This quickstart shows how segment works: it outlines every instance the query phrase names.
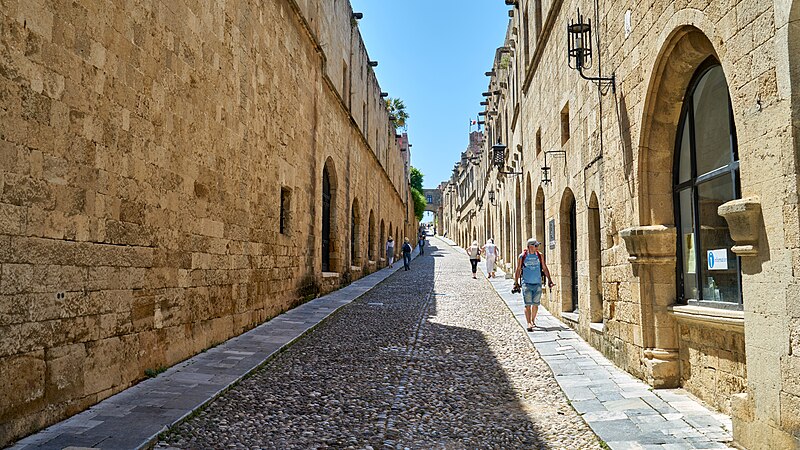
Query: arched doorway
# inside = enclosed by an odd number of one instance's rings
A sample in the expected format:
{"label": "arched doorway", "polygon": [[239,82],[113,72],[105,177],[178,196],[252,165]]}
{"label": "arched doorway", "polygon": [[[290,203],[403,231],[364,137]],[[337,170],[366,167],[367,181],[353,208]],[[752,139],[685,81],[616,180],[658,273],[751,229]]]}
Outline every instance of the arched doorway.
{"label": "arched doorway", "polygon": [[321,248],[322,272],[328,272],[335,271],[337,267],[334,263],[332,237],[333,219],[335,216],[335,207],[336,179],[332,161],[329,158],[323,169],[322,178],[322,219]]}
{"label": "arched doorway", "polygon": [[589,275],[589,286],[590,310],[591,322],[596,323],[603,323],[603,314],[601,262],[601,229],[599,204],[596,193],[592,192],[589,203],[588,211]]}
{"label": "arched doorway", "polygon": [[577,313],[579,309],[578,292],[577,261],[578,263],[577,246],[577,223],[576,218],[577,214],[575,198],[571,190],[567,188],[562,197],[560,212],[560,239],[561,243],[560,248],[561,281],[562,279],[561,293],[562,311],[574,312]]}
{"label": "arched doorway", "polygon": [[371,209],[369,214],[368,229],[368,259],[370,262],[374,262],[376,258],[375,257],[376,242],[375,233],[375,222],[374,213]]}
{"label": "arched doorway", "polygon": [[517,250],[521,251],[524,244],[524,239],[522,235],[522,218],[523,214],[522,201],[522,188],[519,179],[517,179],[515,185],[515,209],[514,213],[515,217],[515,235],[514,239],[515,255]]}
{"label": "arched doorway", "polygon": [[542,242],[540,249],[541,252],[546,255],[548,247],[547,242],[548,242],[547,237],[545,234],[545,208],[544,193],[541,185],[537,190],[535,201],[535,215],[534,219],[535,227],[535,237]]}
{"label": "arched doorway", "polygon": [[359,204],[357,199],[354,199],[351,209],[351,228],[350,244],[351,255],[350,253],[351,266],[360,266],[360,217]]}
{"label": "arched doorway", "polygon": [[512,250],[511,237],[511,232],[512,224],[509,205],[506,201],[505,207],[504,240],[504,245],[506,257],[505,259],[506,263],[513,263],[513,259],[514,253]]}
{"label": "arched doorway", "polygon": [[385,246],[386,246],[385,224],[383,219],[381,219],[380,228],[380,238],[377,243],[379,251],[380,258],[386,258],[386,250]]}
{"label": "arched doorway", "polygon": [[[533,200],[532,193],[532,187],[530,174],[527,174],[525,194],[525,234],[522,239],[528,239],[534,236],[533,223],[534,225],[534,219],[532,211]],[[542,237],[538,237],[539,240],[543,240]]]}

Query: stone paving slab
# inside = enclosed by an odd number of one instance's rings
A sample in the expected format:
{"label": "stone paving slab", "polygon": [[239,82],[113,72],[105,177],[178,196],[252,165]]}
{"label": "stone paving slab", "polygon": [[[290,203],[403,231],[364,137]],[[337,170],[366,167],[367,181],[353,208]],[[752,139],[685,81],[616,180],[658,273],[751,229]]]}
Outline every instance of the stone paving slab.
{"label": "stone paving slab", "polygon": [[[732,449],[732,426],[730,417],[707,408],[681,389],[656,390],[617,367],[587,343],[573,330],[549,313],[546,308],[540,306],[536,321],[537,329],[528,335],[538,352],[550,367],[564,393],[594,432],[613,450],[641,449]],[[510,293],[514,282],[498,269],[497,277],[489,280],[521,326],[527,328],[521,295]],[[455,247],[455,243],[447,238],[442,240]],[[479,266],[485,276],[485,266],[482,262]]]}
{"label": "stone paving slab", "polygon": [[[361,296],[403,267],[402,262],[391,268],[384,268],[360,279],[341,289],[298,306],[252,329],[217,346],[173,366],[157,377],[145,380],[91,407],[85,411],[16,442],[10,449],[15,450],[41,449],[46,450],[60,450],[71,447],[77,448],[132,449],[148,448],[153,445],[158,435],[216,398],[222,393],[328,317],[337,310]],[[411,257],[419,256],[417,247]]]}

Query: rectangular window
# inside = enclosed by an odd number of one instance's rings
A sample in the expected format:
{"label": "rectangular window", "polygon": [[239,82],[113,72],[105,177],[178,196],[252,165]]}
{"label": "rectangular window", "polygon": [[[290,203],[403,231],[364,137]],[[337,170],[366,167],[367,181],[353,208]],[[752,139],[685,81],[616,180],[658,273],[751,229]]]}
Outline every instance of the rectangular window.
{"label": "rectangular window", "polygon": [[570,137],[570,131],[569,108],[569,104],[567,103],[562,110],[560,115],[561,119],[561,141],[562,145],[566,144]]}
{"label": "rectangular window", "polygon": [[342,94],[345,105],[349,108],[350,104],[350,93],[349,72],[347,63],[343,61],[342,79],[342,83],[343,89]]}
{"label": "rectangular window", "polygon": [[433,201],[432,195],[427,195],[427,203],[432,205]]}
{"label": "rectangular window", "polygon": [[535,141],[536,149],[536,154],[537,156],[541,153],[542,149],[542,145],[541,128],[539,128],[536,133]]}
{"label": "rectangular window", "polygon": [[280,207],[279,228],[280,234],[288,234],[288,226],[291,197],[291,191],[286,187],[281,188],[280,203]]}

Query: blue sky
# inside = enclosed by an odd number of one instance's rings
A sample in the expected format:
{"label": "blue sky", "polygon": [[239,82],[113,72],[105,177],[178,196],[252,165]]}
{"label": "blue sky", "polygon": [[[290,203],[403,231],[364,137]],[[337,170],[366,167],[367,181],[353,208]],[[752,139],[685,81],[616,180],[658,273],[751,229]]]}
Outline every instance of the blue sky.
{"label": "blue sky", "polygon": [[370,59],[379,61],[376,71],[382,90],[402,99],[410,116],[408,123],[409,138],[412,145],[412,164],[424,173],[424,188],[433,188],[450,177],[453,165],[468,143],[469,120],[477,118],[488,82],[485,72],[491,70],[495,49],[502,45],[508,22],[508,7],[500,0],[395,0],[350,0],[354,11],[365,13],[359,25]]}

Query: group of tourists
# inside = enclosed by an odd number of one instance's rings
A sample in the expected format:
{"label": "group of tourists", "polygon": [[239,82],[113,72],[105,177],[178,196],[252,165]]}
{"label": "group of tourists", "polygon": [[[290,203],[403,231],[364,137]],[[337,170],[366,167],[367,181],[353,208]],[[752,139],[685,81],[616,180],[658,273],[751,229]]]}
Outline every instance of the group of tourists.
{"label": "group of tourists", "polygon": [[[527,324],[527,331],[532,332],[535,326],[535,320],[541,301],[542,285],[546,279],[549,288],[554,286],[544,256],[539,250],[540,242],[532,238],[527,241],[526,249],[518,255],[515,266],[513,294],[521,292],[525,307],[525,313]],[[496,264],[499,253],[499,248],[490,237],[484,245],[480,247],[476,239],[466,250],[470,260],[473,280],[477,278],[477,268],[483,254],[486,258],[486,271],[488,278],[495,278]]]}
{"label": "group of tourists", "polygon": [[[404,270],[410,270],[410,265],[412,248],[410,242],[408,238],[405,238],[401,249],[403,254]],[[386,245],[386,253],[389,267],[393,267],[394,257],[394,241],[392,236],[389,236]]]}

